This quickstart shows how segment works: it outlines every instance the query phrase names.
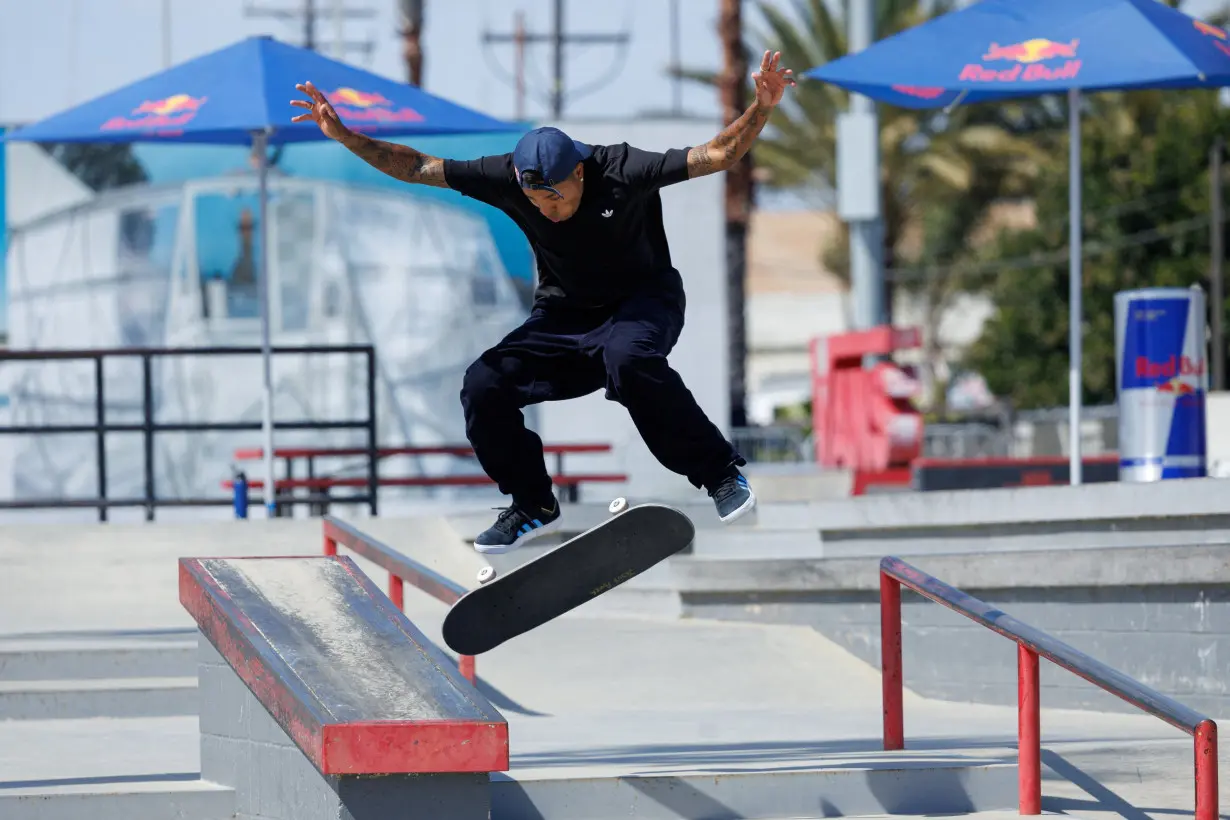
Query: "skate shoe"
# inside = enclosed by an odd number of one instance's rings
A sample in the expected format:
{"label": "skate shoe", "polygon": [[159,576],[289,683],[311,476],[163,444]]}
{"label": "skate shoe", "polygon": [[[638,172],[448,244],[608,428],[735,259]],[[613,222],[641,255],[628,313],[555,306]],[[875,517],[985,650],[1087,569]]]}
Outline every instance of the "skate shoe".
{"label": "skate shoe", "polygon": [[721,522],[728,524],[744,516],[755,508],[756,498],[747,480],[737,469],[733,470],[708,491],[713,500]]}
{"label": "skate shoe", "polygon": [[552,497],[553,508],[549,509],[536,507],[526,510],[514,504],[502,509],[494,524],[478,536],[474,542],[475,549],[481,553],[488,554],[505,553],[520,546],[533,539],[557,529],[560,523],[561,511],[558,501]]}

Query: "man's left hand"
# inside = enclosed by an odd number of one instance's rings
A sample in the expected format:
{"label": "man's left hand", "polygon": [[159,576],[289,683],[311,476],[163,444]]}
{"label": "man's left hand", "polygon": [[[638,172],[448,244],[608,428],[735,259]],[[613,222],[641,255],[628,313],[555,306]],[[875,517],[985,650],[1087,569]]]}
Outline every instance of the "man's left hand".
{"label": "man's left hand", "polygon": [[774,107],[780,102],[787,86],[795,85],[792,70],[779,68],[780,52],[772,52],[767,51],[763,54],[760,70],[752,74],[755,85],[757,104],[766,107]]}

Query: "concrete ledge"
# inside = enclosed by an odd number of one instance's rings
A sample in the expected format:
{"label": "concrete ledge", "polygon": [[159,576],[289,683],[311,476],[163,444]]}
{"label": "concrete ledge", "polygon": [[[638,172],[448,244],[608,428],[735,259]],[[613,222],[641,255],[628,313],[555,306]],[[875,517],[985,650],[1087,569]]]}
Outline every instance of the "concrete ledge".
{"label": "concrete ledge", "polygon": [[6,789],[0,793],[0,816],[8,820],[80,820],[87,817],[97,820],[220,820],[235,816],[236,799],[234,790],[205,781],[170,782],[155,779],[148,781],[117,784],[82,784]]}
{"label": "concrete ledge", "polygon": [[363,575],[349,558],[181,559],[180,598],[207,638],[313,764],[325,775],[499,771],[507,766],[507,725],[490,704],[454,670],[451,662]]}
{"label": "concrete ledge", "polygon": [[105,717],[109,718],[173,716],[194,714],[197,707],[197,681],[194,677],[65,680],[0,682],[0,719],[31,720]]}
{"label": "concrete ledge", "polygon": [[203,700],[201,718],[201,773],[204,778],[234,787],[237,816],[249,820],[335,820],[340,817],[379,818],[402,816],[412,806],[415,816],[485,820],[489,814],[488,772],[419,774],[399,773],[375,776],[322,775],[204,637],[200,646]]}
{"label": "concrete ledge", "polygon": [[1025,522],[1088,522],[1097,520],[1165,518],[1230,514],[1230,483],[1223,479],[1206,478],[1165,481],[1147,484],[1117,483],[982,490],[872,495],[839,501],[809,504],[809,514],[825,530],[891,531],[903,527],[996,525]]}
{"label": "concrete ledge", "polygon": [[[1008,553],[985,556],[939,555],[905,559],[915,567],[1070,645],[1151,688],[1199,712],[1214,715],[1230,713],[1230,547],[1169,547]],[[847,559],[756,561],[677,560],[673,566],[685,617],[811,626],[876,669],[880,663],[879,560]],[[942,606],[904,589],[902,599],[905,684],[923,697],[976,703],[1015,704],[1017,660],[1013,642]],[[1044,661],[1041,672],[1044,705],[1112,712],[1133,712],[1135,708],[1065,670]]]}
{"label": "concrete ledge", "polygon": [[[1113,548],[1078,550],[1042,550],[979,556],[959,554],[936,554],[906,558],[910,563],[953,586],[967,590],[1007,589],[1230,584],[1230,545],[1144,548]],[[879,590],[879,556],[860,558],[698,560],[685,558],[673,559],[671,565],[675,586],[683,596],[719,593],[769,593]]]}

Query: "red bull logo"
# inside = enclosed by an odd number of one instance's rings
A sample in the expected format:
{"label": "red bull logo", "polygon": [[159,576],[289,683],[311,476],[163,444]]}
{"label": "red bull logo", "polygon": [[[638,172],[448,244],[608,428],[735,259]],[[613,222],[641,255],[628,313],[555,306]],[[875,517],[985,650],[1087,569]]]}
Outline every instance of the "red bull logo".
{"label": "red bull logo", "polygon": [[1194,27],[1203,34],[1216,38],[1223,41],[1227,40],[1227,33],[1222,29],[1218,27],[1199,20],[1193,20]]}
{"label": "red bull logo", "polygon": [[1228,36],[1226,31],[1218,27],[1199,20],[1193,20],[1194,27],[1203,34],[1212,38],[1212,44],[1226,55],[1230,57],[1230,43],[1227,44]]}
{"label": "red bull logo", "polygon": [[[1077,57],[1078,41],[1058,42],[1043,38],[1037,38],[1009,45],[991,44],[981,58],[984,63],[1004,61],[1016,64],[1007,68],[998,68],[976,63],[966,64],[959,76],[960,81],[1014,83],[1074,79],[1079,74],[1081,62]],[[1054,63],[1062,58],[1062,64]]]}
{"label": "red bull logo", "polygon": [[1205,364],[1204,360],[1194,361],[1186,355],[1172,355],[1161,361],[1150,360],[1147,356],[1138,356],[1135,361],[1135,374],[1138,379],[1149,380],[1161,380],[1156,383],[1155,387],[1158,392],[1180,395],[1190,395],[1196,393],[1205,371]]}
{"label": "red bull logo", "polygon": [[423,116],[412,108],[395,106],[393,102],[377,92],[368,92],[348,87],[341,87],[325,94],[341,118],[353,122],[414,122],[424,120]]}
{"label": "red bull logo", "polygon": [[145,101],[131,111],[129,116],[119,116],[109,119],[101,126],[101,130],[118,130],[141,129],[173,130],[178,129],[194,118],[199,110],[207,101],[206,97],[196,97],[186,94],[178,94],[164,99]]}

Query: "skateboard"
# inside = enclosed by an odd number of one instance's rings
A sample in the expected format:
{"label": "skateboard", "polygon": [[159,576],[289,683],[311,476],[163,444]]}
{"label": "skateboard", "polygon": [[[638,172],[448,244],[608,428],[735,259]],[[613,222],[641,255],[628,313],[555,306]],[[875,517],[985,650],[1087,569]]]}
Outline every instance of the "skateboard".
{"label": "skateboard", "polygon": [[444,619],[442,632],[445,643],[460,655],[482,654],[569,611],[636,576],[689,545],[695,536],[694,524],[681,511],[665,505],[650,503],[631,506],[621,497],[608,507],[612,517],[498,578],[490,565],[479,572],[479,585],[455,602]]}

